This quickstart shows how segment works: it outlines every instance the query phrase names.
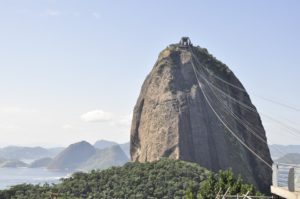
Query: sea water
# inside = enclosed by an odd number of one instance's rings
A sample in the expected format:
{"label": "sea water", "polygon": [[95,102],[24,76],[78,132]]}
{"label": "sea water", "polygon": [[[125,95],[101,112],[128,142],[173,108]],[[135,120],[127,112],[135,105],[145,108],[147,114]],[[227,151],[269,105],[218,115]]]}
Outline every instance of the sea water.
{"label": "sea water", "polygon": [[58,183],[60,179],[70,175],[68,172],[59,171],[50,171],[45,168],[0,168],[0,189],[5,189],[10,187],[11,186],[24,183],[36,184],[53,183]]}

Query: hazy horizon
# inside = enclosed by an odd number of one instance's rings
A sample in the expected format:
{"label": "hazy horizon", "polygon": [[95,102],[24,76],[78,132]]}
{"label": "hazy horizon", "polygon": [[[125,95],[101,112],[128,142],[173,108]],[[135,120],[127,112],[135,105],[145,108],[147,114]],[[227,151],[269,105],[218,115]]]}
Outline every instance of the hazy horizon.
{"label": "hazy horizon", "polygon": [[[0,150],[1,148],[12,147],[34,147],[51,148],[61,148],[61,147],[65,148],[72,144],[77,143],[83,141],[85,141],[91,144],[92,145],[93,145],[98,141],[102,140],[107,141],[114,141],[112,140],[98,139],[100,140],[90,141],[84,140],[80,140],[64,145],[51,145],[47,144],[43,145],[36,145],[32,144],[26,145],[16,145],[12,144],[0,146]],[[117,142],[115,143],[122,145],[120,144],[125,144],[130,142],[129,140],[126,142]]]}
{"label": "hazy horizon", "polygon": [[[299,103],[300,29],[298,25],[300,17],[300,2],[291,0],[287,2],[261,1],[184,1],[174,0],[143,2],[135,0],[121,2],[117,1],[91,1],[87,3],[80,1],[61,0],[27,1],[15,0],[0,2],[0,66],[1,70],[0,77],[0,148],[8,145],[29,146],[65,146],[78,141],[85,140],[93,144],[97,140],[103,139],[123,143],[129,141],[131,116],[143,82],[155,63],[160,51],[172,43],[177,43],[182,36],[189,36],[193,44],[206,48],[219,60],[228,65],[246,88],[259,113],[265,113],[300,130],[299,113],[262,100],[255,96],[261,96],[299,108]],[[262,117],[269,144],[300,144],[300,135],[292,135],[272,121]]]}

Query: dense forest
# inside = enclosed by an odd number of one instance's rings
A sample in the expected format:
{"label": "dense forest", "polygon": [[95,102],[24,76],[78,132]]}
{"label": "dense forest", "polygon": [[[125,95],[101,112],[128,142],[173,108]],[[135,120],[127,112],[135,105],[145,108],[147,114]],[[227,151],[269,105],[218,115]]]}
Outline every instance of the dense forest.
{"label": "dense forest", "polygon": [[128,163],[121,167],[113,167],[109,169],[96,171],[94,170],[88,173],[76,172],[71,177],[61,180],[60,184],[51,184],[37,185],[23,184],[14,186],[7,190],[0,191],[0,199],[13,198],[30,198],[34,199],[49,198],[52,196],[58,196],[58,198],[190,198],[188,199],[197,198],[205,199],[208,198],[214,198],[218,191],[225,192],[230,187],[230,194],[246,193],[248,190],[253,195],[261,195],[255,191],[252,185],[244,184],[239,176],[236,180],[231,171],[221,171],[215,174],[201,167],[197,164],[183,161],[164,159],[158,161],[149,163],[140,163],[136,162]]}

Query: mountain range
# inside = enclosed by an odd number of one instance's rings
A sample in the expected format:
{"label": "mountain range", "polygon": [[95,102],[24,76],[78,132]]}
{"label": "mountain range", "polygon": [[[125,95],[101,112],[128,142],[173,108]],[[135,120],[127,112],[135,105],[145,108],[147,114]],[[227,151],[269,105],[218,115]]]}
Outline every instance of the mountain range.
{"label": "mountain range", "polygon": [[69,146],[55,157],[50,163],[47,168],[53,170],[73,170],[77,168],[77,167],[88,159],[96,153],[96,150],[92,145],[85,141],[83,141],[76,143],[72,144]]}
{"label": "mountain range", "polygon": [[101,150],[97,150],[95,154],[92,156],[86,161],[80,165],[79,165],[77,169],[80,170],[85,171],[89,171],[93,169],[104,169],[108,168],[112,166],[121,166],[125,163],[128,162],[128,158],[124,152],[119,145],[115,145],[107,147]]}
{"label": "mountain range", "polygon": [[0,163],[0,167],[13,168],[22,167],[26,167],[29,165],[23,162],[24,161],[16,160],[2,160]]}
{"label": "mountain range", "polygon": [[288,154],[287,154],[282,157],[281,157],[274,162],[289,164],[300,164],[300,153],[290,153]]}
{"label": "mountain range", "polygon": [[129,159],[130,159],[130,143],[128,142],[121,144],[116,143],[116,142],[105,140],[99,140],[95,142],[94,147],[98,149],[104,149],[115,145],[119,145]]}
{"label": "mountain range", "polygon": [[30,164],[28,167],[33,168],[47,167],[53,160],[52,158],[46,157],[44,158],[38,159],[34,161],[31,163]]}
{"label": "mountain range", "polygon": [[119,144],[113,141],[103,140],[99,140],[95,142],[93,146],[98,149],[104,149],[110,147],[114,145],[118,145]]}
{"label": "mountain range", "polygon": [[71,145],[64,150],[55,157],[50,163],[47,168],[54,170],[69,170],[73,171],[76,170],[89,171],[95,169],[104,169],[108,168],[112,166],[120,166],[128,162],[128,158],[124,152],[119,145],[112,142],[105,141],[101,141],[97,142],[97,148],[85,141],[82,141]]}
{"label": "mountain range", "polygon": [[292,153],[299,153],[300,155],[300,145],[286,145],[272,144],[274,145],[269,145],[269,147],[271,154],[273,160],[275,160],[281,157],[282,157],[287,154]]}
{"label": "mountain range", "polygon": [[[0,148],[0,167],[29,167],[27,168],[47,167],[51,165],[63,170],[68,169],[68,166],[62,166],[60,161],[65,161],[68,163],[72,162],[71,155],[65,151],[68,148],[58,147],[54,148],[32,147],[12,146]],[[101,169],[107,168],[111,166],[119,166],[130,160],[130,144],[128,143],[119,144],[115,142],[106,140],[99,140],[93,144],[95,145],[88,144],[90,149],[94,148],[95,152],[93,152],[91,156],[86,157],[85,161],[74,163],[76,169],[79,170],[85,171],[98,168]],[[276,162],[295,164],[300,164],[300,145],[269,145],[272,159]],[[28,159],[32,161],[30,162],[22,161]],[[79,141],[75,146],[80,146]],[[74,147],[74,145],[70,145],[71,149]],[[60,154],[62,151],[64,155]],[[70,147],[69,149],[66,151],[70,151]]]}
{"label": "mountain range", "polygon": [[[115,142],[111,141],[103,140],[99,140],[93,145],[85,141],[83,141],[69,145],[67,148],[52,148],[48,149],[41,147],[29,147],[11,146],[0,149],[0,167],[8,167],[12,168],[23,167],[34,168],[43,167],[47,168],[51,170],[61,170],[76,171],[74,170],[88,171],[94,169],[104,169],[113,166],[120,166],[129,161],[129,143],[119,144]],[[28,159],[34,161],[27,162]],[[26,159],[26,162],[22,161]]]}
{"label": "mountain range", "polygon": [[21,160],[22,159],[26,159],[33,160],[45,157],[53,157],[63,150],[64,148],[62,147],[50,148],[36,147],[31,147],[13,146],[7,146],[9,147],[0,148],[0,158],[7,159],[17,159]]}

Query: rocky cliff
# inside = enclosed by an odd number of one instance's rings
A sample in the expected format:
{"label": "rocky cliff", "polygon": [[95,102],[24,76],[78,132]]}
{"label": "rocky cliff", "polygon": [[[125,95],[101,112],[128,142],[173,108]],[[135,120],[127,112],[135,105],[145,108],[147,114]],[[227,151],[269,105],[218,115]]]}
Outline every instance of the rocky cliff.
{"label": "rocky cliff", "polygon": [[[271,181],[271,169],[267,166],[272,164],[264,130],[260,117],[251,101],[249,96],[240,82],[229,68],[211,55],[203,48],[180,44],[174,44],[169,46],[161,52],[151,72],[147,77],[143,85],[134,110],[131,132],[131,160],[141,162],[157,160],[161,157],[168,157],[172,159],[179,159],[198,163],[202,166],[214,171],[231,168],[236,175],[241,174],[245,181],[253,184],[263,192],[268,192]],[[261,158],[265,163],[257,157],[244,146],[233,136],[232,132]],[[196,73],[198,78],[197,82]]]}

